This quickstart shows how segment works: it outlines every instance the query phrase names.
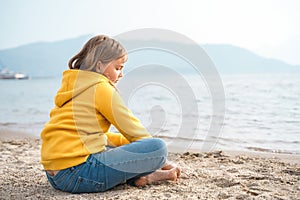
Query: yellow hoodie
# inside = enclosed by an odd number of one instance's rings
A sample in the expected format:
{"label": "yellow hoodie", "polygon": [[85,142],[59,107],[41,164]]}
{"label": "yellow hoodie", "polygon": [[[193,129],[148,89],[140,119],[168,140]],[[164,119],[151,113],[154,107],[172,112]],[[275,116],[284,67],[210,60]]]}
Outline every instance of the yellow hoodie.
{"label": "yellow hoodie", "polygon": [[[120,146],[140,139],[152,137],[140,122],[125,105],[113,84],[104,76],[94,72],[79,70],[66,70],[63,74],[62,84],[55,98],[55,106],[50,113],[50,119],[41,133],[42,142],[41,155],[41,162],[46,170],[59,170],[71,167],[85,162],[89,155],[95,153],[105,150],[106,145]],[[120,133],[110,133],[109,129],[112,123],[118,129]]]}

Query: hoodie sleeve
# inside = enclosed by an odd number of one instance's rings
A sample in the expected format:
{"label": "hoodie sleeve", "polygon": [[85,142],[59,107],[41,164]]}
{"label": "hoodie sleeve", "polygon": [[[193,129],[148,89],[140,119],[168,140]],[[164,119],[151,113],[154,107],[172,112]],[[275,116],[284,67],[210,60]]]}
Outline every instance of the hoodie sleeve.
{"label": "hoodie sleeve", "polygon": [[104,134],[107,136],[108,140],[108,145],[116,147],[128,144],[130,143],[123,135],[119,133],[108,132]]}
{"label": "hoodie sleeve", "polygon": [[116,127],[121,134],[130,142],[131,142],[146,138],[150,138],[151,136],[145,128],[141,123],[132,113],[127,107],[124,103],[120,96],[118,91],[108,82],[102,82],[97,85],[95,101],[96,105],[95,104],[96,108],[101,114],[103,116],[112,124]]}

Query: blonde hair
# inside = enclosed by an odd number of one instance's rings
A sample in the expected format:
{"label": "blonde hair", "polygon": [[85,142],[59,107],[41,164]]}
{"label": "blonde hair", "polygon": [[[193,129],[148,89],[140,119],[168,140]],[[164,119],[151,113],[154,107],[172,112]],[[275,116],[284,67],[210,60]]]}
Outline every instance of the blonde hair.
{"label": "blonde hair", "polygon": [[99,60],[103,65],[107,64],[112,61],[120,58],[126,55],[127,55],[125,48],[118,42],[115,40],[104,35],[99,35],[90,39],[83,47],[80,52],[70,59],[68,65],[70,69],[78,69],[92,71],[96,71],[96,66]]}

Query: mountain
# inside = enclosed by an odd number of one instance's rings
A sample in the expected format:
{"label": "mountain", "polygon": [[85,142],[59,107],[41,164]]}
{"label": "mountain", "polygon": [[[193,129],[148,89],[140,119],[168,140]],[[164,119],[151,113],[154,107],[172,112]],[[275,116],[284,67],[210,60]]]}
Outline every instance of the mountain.
{"label": "mountain", "polygon": [[246,49],[230,45],[222,44],[213,45],[209,44],[207,45],[202,45],[202,46],[210,57],[211,57],[218,69],[222,73],[230,73],[228,74],[235,73],[283,73],[296,72],[300,72],[300,66],[293,65],[287,64],[287,63],[277,59],[268,58],[260,56]]}
{"label": "mountain", "polygon": [[82,46],[91,36],[90,35],[87,35],[71,39],[53,42],[42,42],[34,43],[0,51],[0,59],[3,66],[1,67],[6,67],[13,71],[26,73],[31,76],[45,76],[49,77],[62,75],[61,74],[63,70],[68,68],[68,60],[80,50]]}
{"label": "mountain", "polygon": [[[0,60],[3,66],[1,67],[6,67],[11,70],[18,72],[22,72],[34,77],[39,76],[55,77],[60,76],[63,70],[68,69],[68,60],[78,52],[86,41],[92,36],[90,35],[85,35],[80,37],[54,42],[39,42],[8,49],[0,50]],[[280,60],[262,57],[246,49],[230,45],[222,44],[204,44],[206,45],[201,45],[213,61],[220,73],[277,73],[300,72],[300,66],[296,66],[290,65]],[[173,45],[176,45],[183,48],[187,48],[187,44],[174,43]],[[173,61],[175,67],[178,62]],[[147,59],[140,56],[139,59]]]}

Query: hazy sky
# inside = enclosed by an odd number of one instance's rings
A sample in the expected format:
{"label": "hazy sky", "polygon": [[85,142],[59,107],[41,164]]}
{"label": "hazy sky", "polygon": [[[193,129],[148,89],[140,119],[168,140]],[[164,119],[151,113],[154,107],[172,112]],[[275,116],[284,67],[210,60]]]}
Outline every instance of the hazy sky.
{"label": "hazy sky", "polygon": [[106,34],[112,36],[128,31],[141,28],[160,28],[172,30],[185,35],[201,44],[208,43],[226,43],[250,49],[261,55],[282,59],[292,64],[300,64],[300,44],[300,1],[296,0],[180,0],[66,0],[0,0],[0,49],[4,49],[38,41],[55,41],[87,34]]}

